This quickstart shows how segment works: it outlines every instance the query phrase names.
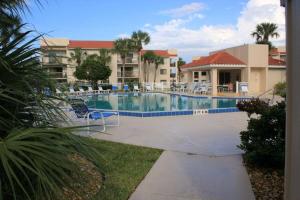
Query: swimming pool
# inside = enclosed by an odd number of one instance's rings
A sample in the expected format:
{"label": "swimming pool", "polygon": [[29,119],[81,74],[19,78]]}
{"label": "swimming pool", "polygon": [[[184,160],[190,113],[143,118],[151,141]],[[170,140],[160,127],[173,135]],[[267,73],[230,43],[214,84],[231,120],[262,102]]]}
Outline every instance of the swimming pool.
{"label": "swimming pool", "polygon": [[236,98],[221,98],[195,97],[184,95],[171,94],[161,93],[112,93],[110,94],[105,94],[95,95],[87,97],[86,101],[88,106],[92,109],[115,110],[119,110],[121,115],[134,116],[140,116],[144,117],[151,116],[179,115],[188,115],[197,113],[197,111],[202,110],[206,111],[208,113],[231,112],[237,112],[236,104],[240,100]]}

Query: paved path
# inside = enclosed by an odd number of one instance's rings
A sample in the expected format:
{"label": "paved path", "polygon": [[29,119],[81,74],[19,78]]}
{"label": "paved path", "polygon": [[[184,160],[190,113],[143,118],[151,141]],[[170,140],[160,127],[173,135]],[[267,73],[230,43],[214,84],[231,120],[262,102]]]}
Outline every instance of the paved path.
{"label": "paved path", "polygon": [[155,164],[148,174],[131,197],[130,200],[238,200],[253,200],[254,197],[246,170],[242,164],[241,152],[236,146],[240,143],[239,132],[247,127],[247,116],[243,113],[227,113],[223,114],[212,114],[200,116],[185,116],[146,118],[121,117],[121,126],[108,129],[109,135],[99,134],[94,137],[112,141],[157,148],[166,150]]}

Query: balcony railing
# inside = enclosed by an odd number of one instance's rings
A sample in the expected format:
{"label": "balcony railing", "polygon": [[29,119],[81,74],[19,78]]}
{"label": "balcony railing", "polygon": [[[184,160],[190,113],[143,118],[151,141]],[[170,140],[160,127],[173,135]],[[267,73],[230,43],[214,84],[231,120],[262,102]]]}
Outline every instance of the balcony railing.
{"label": "balcony railing", "polygon": [[49,72],[49,76],[52,78],[57,79],[62,79],[67,77],[65,76],[64,75],[62,72]]}
{"label": "balcony railing", "polygon": [[[134,72],[126,72],[125,70],[125,77],[132,78],[138,78],[139,75],[138,72],[132,71]],[[122,77],[123,76],[121,72],[117,72],[117,76],[120,77]]]}
{"label": "balcony railing", "polygon": [[[138,64],[138,59],[136,58],[126,58],[125,61],[126,64]],[[118,58],[117,62],[118,60],[118,64],[122,64],[122,59],[120,58]]]}
{"label": "balcony railing", "polygon": [[176,67],[176,63],[170,63],[170,67]]}
{"label": "balcony railing", "polygon": [[68,63],[68,59],[64,57],[54,56],[45,56],[42,58],[42,62],[45,64],[66,64]]}

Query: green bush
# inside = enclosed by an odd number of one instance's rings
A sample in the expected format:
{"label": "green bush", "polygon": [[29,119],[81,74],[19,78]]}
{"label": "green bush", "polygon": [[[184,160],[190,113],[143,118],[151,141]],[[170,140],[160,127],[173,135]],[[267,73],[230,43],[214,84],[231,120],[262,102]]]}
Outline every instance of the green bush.
{"label": "green bush", "polygon": [[276,168],[284,168],[285,137],[285,118],[286,120],[285,102],[284,101],[271,106],[267,103],[257,99],[253,99],[249,101],[243,101],[239,102],[237,106],[241,111],[245,111],[248,113],[249,119],[247,130],[240,133],[241,139],[241,145],[238,147],[245,152],[244,156],[246,163],[254,164],[260,166]]}
{"label": "green bush", "polygon": [[99,84],[103,89],[104,90],[112,90],[112,85],[110,84]]}
{"label": "green bush", "polygon": [[139,87],[139,83],[137,81],[133,80],[129,81],[128,80],[127,84],[129,88],[130,91],[133,91],[135,85],[138,85]]}
{"label": "green bush", "polygon": [[280,96],[286,98],[287,89],[287,85],[286,82],[279,82],[281,83],[277,83],[274,87],[274,92],[275,94]]}

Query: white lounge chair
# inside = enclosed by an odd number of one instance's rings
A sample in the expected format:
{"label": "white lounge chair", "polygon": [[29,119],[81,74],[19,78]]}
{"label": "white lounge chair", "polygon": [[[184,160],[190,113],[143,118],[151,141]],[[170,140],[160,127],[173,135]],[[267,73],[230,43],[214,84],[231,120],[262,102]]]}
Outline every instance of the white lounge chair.
{"label": "white lounge chair", "polygon": [[109,90],[103,90],[103,89],[100,85],[98,88],[98,94],[103,93],[109,93],[111,91]]}
{"label": "white lounge chair", "polygon": [[83,88],[79,88],[79,95],[83,95],[86,94],[86,90],[85,92]]}
{"label": "white lounge chair", "polygon": [[78,93],[73,89],[75,88],[69,88],[69,94],[73,95],[77,95]]}
{"label": "white lounge chair", "polygon": [[204,84],[201,84],[197,86],[194,90],[194,94],[198,93],[203,94],[207,94],[208,92],[208,85]]}
{"label": "white lounge chair", "polygon": [[133,91],[139,92],[140,91],[138,85],[134,85]]}
{"label": "white lounge chair", "polygon": [[99,91],[95,90],[92,90],[94,89],[90,86],[89,85],[87,93],[88,92],[89,94],[93,94]]}
{"label": "white lounge chair", "polygon": [[146,85],[146,91],[151,91],[152,90],[150,85]]}
{"label": "white lounge chair", "polygon": [[179,92],[185,92],[186,88],[184,84],[181,84],[179,90]]}
{"label": "white lounge chair", "polygon": [[58,89],[56,87],[56,93],[57,95],[61,95],[63,93]]}

